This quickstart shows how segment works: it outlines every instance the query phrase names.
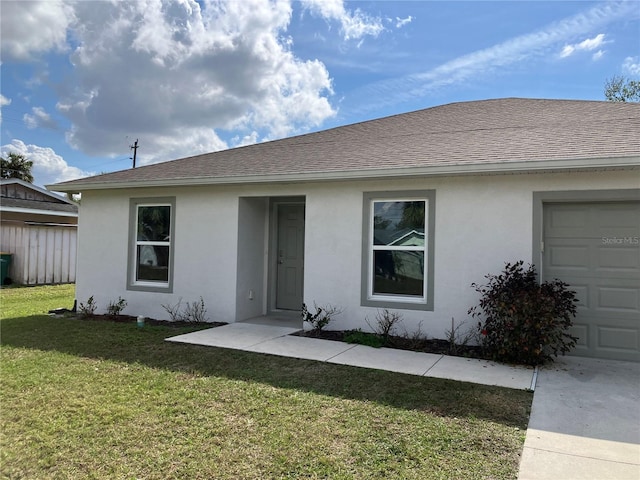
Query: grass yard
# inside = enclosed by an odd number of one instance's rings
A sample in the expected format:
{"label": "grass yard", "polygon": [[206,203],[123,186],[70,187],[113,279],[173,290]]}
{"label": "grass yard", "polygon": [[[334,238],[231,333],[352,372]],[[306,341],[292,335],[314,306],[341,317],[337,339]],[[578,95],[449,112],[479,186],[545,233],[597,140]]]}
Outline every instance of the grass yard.
{"label": "grass yard", "polygon": [[72,305],[73,286],[1,289],[0,470],[1,478],[246,479],[297,478],[363,479],[382,478],[415,479],[515,479],[533,394],[527,392],[222,349],[163,342],[165,337],[187,332],[191,329],[149,326],[139,329],[133,324],[46,316],[46,310]]}

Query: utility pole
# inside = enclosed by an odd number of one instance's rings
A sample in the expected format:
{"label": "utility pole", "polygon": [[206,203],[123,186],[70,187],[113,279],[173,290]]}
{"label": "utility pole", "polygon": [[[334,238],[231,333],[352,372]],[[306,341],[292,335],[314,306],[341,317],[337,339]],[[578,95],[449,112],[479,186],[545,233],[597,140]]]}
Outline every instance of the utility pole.
{"label": "utility pole", "polygon": [[130,145],[130,147],[133,151],[133,158],[132,156],[133,164],[133,168],[137,167],[136,166],[136,159],[137,149],[139,148],[138,143],[138,139],[136,139],[133,145]]}

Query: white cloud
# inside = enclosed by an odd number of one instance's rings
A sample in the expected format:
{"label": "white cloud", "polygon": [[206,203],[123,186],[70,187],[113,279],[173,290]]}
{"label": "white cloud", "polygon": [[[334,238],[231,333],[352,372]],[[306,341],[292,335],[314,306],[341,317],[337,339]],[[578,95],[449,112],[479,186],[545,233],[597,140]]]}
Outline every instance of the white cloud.
{"label": "white cloud", "polygon": [[249,134],[242,137],[237,136],[232,139],[232,147],[238,147],[245,146],[257,143],[259,137],[257,132],[254,131]]}
{"label": "white cloud", "polygon": [[24,156],[33,163],[32,173],[34,177],[34,183],[38,185],[45,185],[88,176],[93,174],[67,164],[65,160],[52,149],[31,144],[27,145],[21,140],[15,139],[9,144],[3,145],[0,150],[4,156],[10,153],[20,154]]}
{"label": "white cloud", "polygon": [[8,98],[1,94],[0,95],[0,126],[2,123],[2,111],[1,107],[6,106],[11,104],[12,100]]}
{"label": "white cloud", "polygon": [[597,36],[591,39],[586,39],[578,44],[577,43],[578,50],[585,50],[590,51],[600,47],[604,42],[605,34],[598,34]]}
{"label": "white cloud", "polygon": [[[127,144],[126,136],[140,139],[139,163],[148,163],[226,148],[230,146],[221,138],[221,134],[237,129],[238,142],[261,141],[309,131],[337,113],[328,100],[333,93],[331,77],[321,61],[301,59],[293,53],[292,40],[287,34],[292,14],[292,0],[138,0],[134,2],[34,0],[2,2],[2,53],[11,59],[31,60],[39,53],[69,51],[73,71],[59,88],[56,109],[72,123],[65,137],[71,146],[89,155],[102,156],[121,155]],[[381,18],[371,16],[361,10],[345,7],[343,0],[303,0],[303,8],[339,26],[341,39],[358,41],[379,35],[384,29]],[[52,116],[39,106],[24,115],[23,119],[29,128],[58,128]],[[403,24],[411,19],[397,19]]]}
{"label": "white cloud", "polygon": [[381,18],[368,15],[359,9],[351,11],[346,9],[343,0],[302,0],[302,4],[312,12],[317,14],[328,20],[332,20],[337,21],[340,25],[344,40],[360,40],[366,36],[377,37],[384,29]]}
{"label": "white cloud", "polygon": [[603,57],[603,56],[605,52],[603,50],[599,50],[592,55],[592,60],[596,61]]}
{"label": "white cloud", "polygon": [[42,128],[57,129],[58,127],[57,123],[51,118],[50,114],[46,113],[42,107],[32,107],[32,114],[24,114],[23,119],[28,129]]}
{"label": "white cloud", "polygon": [[331,80],[325,65],[316,60],[303,60],[294,55],[286,32],[292,13],[290,0],[250,0],[222,2],[207,0],[200,4],[193,0],[143,0],[134,2],[78,2],[74,4],[72,33],[76,46],[69,58],[74,66],[74,75],[61,90],[57,107],[73,124],[66,138],[73,147],[91,155],[102,156],[121,154],[124,136],[140,138],[142,163],[159,161],[228,147],[217,132],[240,128],[240,135],[258,132],[260,139],[281,137],[316,127],[336,113],[328,99],[332,92]]}
{"label": "white cloud", "polygon": [[66,47],[66,40],[67,28],[74,18],[72,8],[63,2],[54,0],[23,1],[3,1],[0,25],[1,52],[3,57],[21,60],[29,60],[36,54],[54,49],[63,51]]}
{"label": "white cloud", "polygon": [[180,128],[168,135],[155,136],[147,141],[142,136],[140,140],[140,147],[138,151],[138,165],[175,159],[187,156],[221,150],[228,147],[226,143],[220,139],[212,129],[204,128]]}
{"label": "white cloud", "polygon": [[630,75],[640,76],[640,57],[636,56],[637,57],[633,57],[629,56],[631,57],[626,57],[623,63],[622,67],[624,72]]}
{"label": "white cloud", "polygon": [[575,50],[575,47],[572,45],[565,45],[562,50],[560,54],[560,57],[563,58],[567,57],[573,54]]}
{"label": "white cloud", "polygon": [[[487,76],[496,71],[504,72],[509,66],[548,56],[562,44],[568,45],[567,41],[587,35],[613,21],[636,15],[634,2],[607,2],[596,6],[586,11],[553,23],[538,31],[515,37],[485,49],[475,51],[444,63],[427,71],[370,84],[349,98],[349,104],[342,107],[361,112],[419,98],[434,90],[450,85],[457,85],[483,76]],[[583,45],[593,49],[604,43],[604,33],[575,45]]]}
{"label": "white cloud", "polygon": [[586,39],[581,42],[573,44],[568,44],[564,46],[560,54],[560,58],[565,58],[570,56],[576,52],[583,51],[592,51],[602,46],[605,42],[605,34],[599,34],[594,37]]}
{"label": "white cloud", "polygon": [[412,16],[409,16],[403,19],[402,18],[396,17],[396,28],[400,28],[412,22],[413,18]]}

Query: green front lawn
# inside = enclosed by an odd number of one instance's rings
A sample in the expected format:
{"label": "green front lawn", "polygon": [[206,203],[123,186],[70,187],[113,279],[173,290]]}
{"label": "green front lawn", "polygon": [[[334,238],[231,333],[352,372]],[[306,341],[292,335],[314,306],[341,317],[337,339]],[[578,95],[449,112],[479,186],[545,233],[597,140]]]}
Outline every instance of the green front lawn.
{"label": "green front lawn", "polygon": [[133,324],[49,317],[46,310],[72,305],[73,286],[2,289],[1,299],[0,454],[0,476],[4,478],[55,478],[226,479],[303,478],[497,479],[516,478],[532,396],[527,392],[222,349],[169,343],[163,339],[190,330],[157,326],[139,329]]}

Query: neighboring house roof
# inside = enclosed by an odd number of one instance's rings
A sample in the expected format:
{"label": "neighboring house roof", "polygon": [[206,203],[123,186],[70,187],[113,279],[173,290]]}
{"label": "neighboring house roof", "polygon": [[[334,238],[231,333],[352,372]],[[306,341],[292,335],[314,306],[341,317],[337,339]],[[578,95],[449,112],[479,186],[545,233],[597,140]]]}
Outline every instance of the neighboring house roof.
{"label": "neighboring house roof", "polygon": [[77,191],[108,188],[229,183],[244,183],[341,179],[385,178],[418,175],[457,174],[639,166],[640,162],[640,105],[628,103],[564,100],[520,99],[512,98],[449,104],[284,139],[237,148],[56,184],[53,188],[59,191]]}
{"label": "neighboring house roof", "polygon": [[406,231],[400,235],[397,234],[398,238],[387,244],[389,245],[397,246],[418,245],[424,245],[425,235],[424,230],[419,230],[411,229],[413,230]]}
{"label": "neighboring house roof", "polygon": [[410,245],[416,240],[424,242],[425,235],[424,229],[417,229],[405,228],[398,231],[394,230],[389,231],[383,228],[376,228],[374,231],[374,245],[385,245],[389,246]]}
{"label": "neighboring house roof", "polygon": [[67,199],[42,188],[19,179],[0,180],[0,211],[7,212],[76,217],[78,213],[78,205]]}

